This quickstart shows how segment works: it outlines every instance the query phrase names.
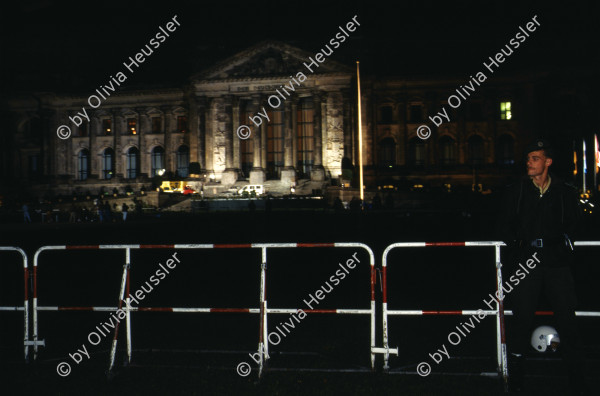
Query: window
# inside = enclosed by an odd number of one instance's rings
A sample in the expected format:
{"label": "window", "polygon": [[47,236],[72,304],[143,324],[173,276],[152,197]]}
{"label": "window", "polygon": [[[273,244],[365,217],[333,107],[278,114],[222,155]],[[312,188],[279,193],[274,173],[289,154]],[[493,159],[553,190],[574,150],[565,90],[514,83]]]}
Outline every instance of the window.
{"label": "window", "polygon": [[162,131],[162,122],[161,117],[152,117],[151,121],[152,123],[152,133],[161,133]]}
{"label": "window", "polygon": [[40,165],[41,165],[40,157],[39,153],[34,155],[30,155],[29,157],[28,164],[28,174],[31,179],[35,179],[42,175],[41,174],[41,169]]}
{"label": "window", "polygon": [[183,145],[178,148],[177,154],[177,175],[181,177],[189,177],[189,159],[190,151],[188,146]]}
{"label": "window", "polygon": [[510,120],[512,117],[511,106],[511,102],[501,102],[500,105],[500,119],[503,120]]}
{"label": "window", "polygon": [[379,163],[381,166],[390,168],[395,165],[395,144],[394,140],[390,137],[389,137],[382,140],[379,145]]}
{"label": "window", "polygon": [[410,121],[413,122],[421,122],[422,120],[422,106],[417,104],[418,105],[411,105],[410,108]]}
{"label": "window", "polygon": [[473,102],[469,104],[470,121],[481,121],[485,118],[483,117],[482,104],[479,102]]}
{"label": "window", "polygon": [[157,146],[152,150],[151,155],[151,177],[157,176],[159,170],[164,169],[164,150],[161,146]]}
{"label": "window", "polygon": [[111,135],[112,133],[112,120],[110,119],[106,119],[102,120],[102,131],[104,135]]}
{"label": "window", "polygon": [[80,137],[84,137],[88,136],[88,124],[83,122],[82,123],[78,128],[78,136]]}
{"label": "window", "polygon": [[126,177],[130,179],[134,179],[138,176],[139,166],[139,151],[136,147],[132,147],[127,151],[126,158]]}
{"label": "window", "polygon": [[128,118],[127,121],[127,133],[129,134],[136,135],[137,133],[137,120],[134,118]]}
{"label": "window", "polygon": [[448,136],[444,136],[440,139],[441,161],[441,165],[447,166],[456,164],[456,147],[455,140]]}
{"label": "window", "polygon": [[478,135],[473,135],[468,139],[468,143],[469,163],[474,166],[483,164],[484,160],[484,152],[483,139]]}
{"label": "window", "polygon": [[108,148],[103,151],[102,156],[102,175],[103,179],[109,179],[113,178],[114,174],[113,175],[114,169],[114,158],[115,160],[114,152],[112,148]]}
{"label": "window", "polygon": [[408,147],[408,161],[410,165],[419,167],[425,165],[426,161],[426,157],[425,144],[423,140],[417,137],[413,137],[409,142]]}
{"label": "window", "polygon": [[302,175],[309,175],[312,168],[313,159],[314,141],[313,107],[312,99],[303,99],[298,108],[297,123],[297,150],[298,166],[297,168]]}
{"label": "window", "polygon": [[188,125],[187,124],[187,116],[178,116],[177,119],[177,132],[183,133],[187,132]]}
{"label": "window", "polygon": [[280,172],[284,164],[284,111],[272,111],[269,116],[270,120],[267,126],[267,176],[271,178],[275,178],[280,176]]}
{"label": "window", "polygon": [[85,180],[89,177],[90,163],[90,155],[88,149],[83,149],[78,153],[77,180]]}
{"label": "window", "polygon": [[384,106],[380,108],[380,123],[385,124],[391,124],[393,121],[393,116],[392,107],[390,106]]}
{"label": "window", "polygon": [[497,161],[499,165],[513,165],[515,161],[514,160],[514,142],[512,137],[508,135],[503,135],[498,139],[497,150]]}

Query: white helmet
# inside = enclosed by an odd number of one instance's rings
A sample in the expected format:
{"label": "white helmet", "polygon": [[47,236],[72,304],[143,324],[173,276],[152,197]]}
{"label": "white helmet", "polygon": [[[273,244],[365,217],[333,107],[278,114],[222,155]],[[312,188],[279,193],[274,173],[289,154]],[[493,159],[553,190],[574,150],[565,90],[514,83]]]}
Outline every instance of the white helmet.
{"label": "white helmet", "polygon": [[546,352],[549,346],[552,352],[556,351],[560,343],[560,338],[557,331],[553,327],[549,326],[540,326],[533,331],[531,339],[531,344],[533,348],[539,352]]}

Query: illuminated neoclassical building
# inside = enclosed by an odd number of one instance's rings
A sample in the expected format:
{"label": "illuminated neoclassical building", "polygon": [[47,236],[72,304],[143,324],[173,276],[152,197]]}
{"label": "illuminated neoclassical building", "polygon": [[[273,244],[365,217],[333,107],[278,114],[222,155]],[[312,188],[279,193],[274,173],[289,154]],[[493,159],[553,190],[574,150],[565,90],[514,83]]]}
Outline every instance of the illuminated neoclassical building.
{"label": "illuminated neoclassical building", "polygon": [[[259,185],[267,180],[289,185],[303,179],[335,185],[342,172],[342,164],[358,165],[358,141],[355,64],[345,65],[329,59],[302,81],[298,73],[306,70],[302,64],[313,54],[279,42],[267,41],[248,49],[191,76],[186,85],[163,89],[120,89],[94,110],[89,107],[87,97],[44,92],[10,98],[8,102],[9,127],[2,132],[6,157],[1,164],[2,177],[61,191],[95,190],[101,187],[147,186],[152,178],[164,169],[171,178],[186,179],[193,173],[226,187],[240,180]],[[457,183],[470,186],[476,173],[479,183],[495,183],[517,160],[522,147],[535,134],[522,128],[532,115],[520,110],[534,108],[535,92],[531,76],[490,81],[457,109],[451,110],[450,121],[435,127],[428,118],[447,105],[447,97],[464,81],[450,78],[410,79],[397,70],[400,77],[375,77],[365,74],[362,83],[365,180],[368,187],[404,180],[418,179],[433,184]],[[76,128],[68,118],[76,115],[85,105],[91,120]],[[58,138],[56,131],[59,125],[71,125],[72,137],[63,140]],[[426,141],[416,135],[417,128],[424,124],[431,126],[433,133]],[[241,125],[250,126],[250,138],[242,139],[236,133]],[[258,126],[250,120],[260,112],[264,113]],[[281,88],[297,77],[296,83],[283,93]]]}

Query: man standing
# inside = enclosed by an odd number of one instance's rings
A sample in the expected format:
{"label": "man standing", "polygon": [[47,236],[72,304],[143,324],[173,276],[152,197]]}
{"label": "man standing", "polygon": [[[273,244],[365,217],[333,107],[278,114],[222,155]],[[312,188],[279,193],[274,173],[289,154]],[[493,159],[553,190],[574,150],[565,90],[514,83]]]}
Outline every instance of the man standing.
{"label": "man standing", "polygon": [[498,222],[500,237],[508,247],[505,262],[509,273],[533,254],[537,254],[541,262],[513,291],[508,300],[512,305],[514,317],[508,330],[509,340],[509,371],[511,388],[518,391],[522,388],[524,355],[528,350],[534,316],[542,290],[553,309],[555,324],[560,337],[563,360],[567,366],[570,384],[574,394],[581,394],[584,387],[583,356],[575,320],[576,297],[571,269],[573,262],[573,242],[581,215],[576,189],[549,172],[553,159],[553,152],[548,141],[539,138],[527,147],[527,177],[508,187],[504,200],[504,206]]}

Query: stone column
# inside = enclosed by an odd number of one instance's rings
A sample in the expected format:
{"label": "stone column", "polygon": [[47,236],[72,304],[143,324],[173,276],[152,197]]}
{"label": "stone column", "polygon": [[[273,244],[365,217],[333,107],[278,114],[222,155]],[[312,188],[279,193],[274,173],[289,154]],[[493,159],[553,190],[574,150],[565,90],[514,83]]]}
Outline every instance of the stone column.
{"label": "stone column", "polygon": [[151,124],[148,117],[146,113],[147,108],[140,108],[135,109],[138,114],[138,123],[137,127],[138,143],[140,154],[140,175],[147,178],[150,174],[150,172],[143,172],[149,168],[148,164],[151,156],[148,153],[148,148],[146,144],[146,140],[141,135],[151,132]]}
{"label": "stone column", "polygon": [[[265,122],[264,120],[260,127],[252,126],[252,133],[250,138],[253,139],[253,169],[250,171],[249,184],[263,184],[266,179],[266,173],[262,166],[262,147],[263,135],[262,131],[264,128],[266,120]],[[262,96],[252,96],[252,111],[254,112],[258,111],[262,102]]]}
{"label": "stone column", "polygon": [[200,164],[201,172],[204,172],[206,169],[206,130],[206,110],[208,105],[206,96],[198,96],[196,99],[196,106],[197,112],[198,126],[196,130],[197,135],[198,147],[196,156],[192,156],[189,158],[194,158]]}
{"label": "stone column", "polygon": [[298,130],[297,118],[298,116],[298,107],[299,99],[296,97],[292,97],[291,111],[292,113],[291,121],[292,125],[292,134],[291,138],[292,146],[292,166],[294,169],[298,162],[298,146],[297,148],[298,142],[297,138]]}
{"label": "stone column", "polygon": [[214,172],[214,136],[213,125],[214,113],[213,109],[214,103],[214,98],[210,98],[206,100],[205,113],[206,114],[205,121],[205,144],[204,149],[206,169],[206,174],[208,179]]}
{"label": "stone column", "polygon": [[115,162],[115,172],[117,177],[124,178],[126,177],[126,145],[122,144],[121,135],[122,131],[120,123],[122,118],[119,111],[115,109],[111,111],[111,133],[115,150],[116,161]]}
{"label": "stone column", "polygon": [[293,151],[294,129],[295,112],[297,105],[292,103],[296,99],[293,97],[285,103],[285,110],[284,117],[285,121],[284,130],[284,167],[281,171],[281,182],[288,184],[295,184],[296,180],[296,171],[293,165]]}
{"label": "stone column", "polygon": [[343,140],[344,148],[343,157],[349,158],[352,163],[353,161],[353,130],[352,115],[353,117],[352,108],[352,96],[349,90],[342,90],[343,114]]}
{"label": "stone column", "polygon": [[[224,109],[226,118],[225,127],[225,169],[222,174],[221,179],[221,183],[224,185],[233,185],[237,180],[238,170],[234,168],[234,158],[233,160],[234,152],[234,136],[233,125],[234,113],[237,114],[239,120],[239,110],[236,103],[236,111],[233,110],[233,98],[231,94],[224,97],[225,103]],[[235,139],[238,139],[236,135]]]}
{"label": "stone column", "polygon": [[322,134],[322,119],[323,115],[322,110],[322,102],[325,95],[321,92],[313,92],[313,137],[314,141],[313,160],[313,164],[311,168],[311,180],[316,181],[323,181],[325,178],[325,172],[322,163],[322,143],[323,139]]}
{"label": "stone column", "polygon": [[243,109],[243,106],[241,106],[241,101],[239,97],[234,97],[233,108],[232,130],[233,134],[233,168],[239,171],[241,168],[241,146],[239,137],[237,135],[237,130],[240,125],[240,113]]}
{"label": "stone column", "polygon": [[[170,106],[162,106],[161,109],[163,111],[165,124],[164,133],[164,155],[163,164],[165,171],[175,173],[175,169],[172,163],[172,157],[171,153],[172,149],[172,135],[176,128],[176,121],[173,114],[173,108]],[[150,169],[150,175],[151,173],[151,166]],[[151,156],[151,152],[149,155]]]}

